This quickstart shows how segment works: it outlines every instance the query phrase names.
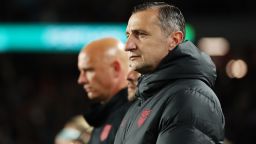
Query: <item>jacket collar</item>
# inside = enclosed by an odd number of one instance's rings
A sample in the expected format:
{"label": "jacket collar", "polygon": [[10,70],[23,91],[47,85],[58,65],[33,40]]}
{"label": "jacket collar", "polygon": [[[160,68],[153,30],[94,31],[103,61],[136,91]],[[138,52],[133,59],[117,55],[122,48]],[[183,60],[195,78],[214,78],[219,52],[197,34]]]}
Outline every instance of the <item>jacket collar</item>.
{"label": "jacket collar", "polygon": [[208,86],[213,87],[216,79],[216,69],[210,57],[198,49],[192,42],[188,41],[184,41],[184,42],[180,44],[170,52],[168,54],[160,63],[156,69],[150,73],[142,75],[138,83],[138,88],[136,92],[136,96],[140,99],[145,99],[150,96],[154,95],[154,93],[159,91],[159,89],[172,82],[179,79],[198,79],[206,83]]}

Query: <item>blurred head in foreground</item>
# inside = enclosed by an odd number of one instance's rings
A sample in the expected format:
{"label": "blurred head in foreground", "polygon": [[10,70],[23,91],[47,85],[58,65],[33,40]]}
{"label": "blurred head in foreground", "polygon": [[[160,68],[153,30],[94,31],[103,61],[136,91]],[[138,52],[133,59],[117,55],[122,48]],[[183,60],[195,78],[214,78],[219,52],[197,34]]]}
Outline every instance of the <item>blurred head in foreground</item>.
{"label": "blurred head in foreground", "polygon": [[90,137],[90,133],[91,133],[93,128],[84,120],[83,116],[79,115],[67,122],[63,129],[58,133],[55,139],[55,144],[84,144],[88,143]]}

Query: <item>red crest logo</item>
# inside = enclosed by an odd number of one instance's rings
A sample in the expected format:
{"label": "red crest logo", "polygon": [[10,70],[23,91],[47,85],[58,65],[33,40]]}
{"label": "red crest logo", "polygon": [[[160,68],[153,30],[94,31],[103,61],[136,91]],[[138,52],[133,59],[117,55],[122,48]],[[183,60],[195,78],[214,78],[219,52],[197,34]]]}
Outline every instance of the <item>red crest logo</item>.
{"label": "red crest logo", "polygon": [[100,137],[101,142],[102,141],[106,140],[109,134],[112,127],[112,125],[108,124],[106,125],[105,125],[102,131]]}
{"label": "red crest logo", "polygon": [[140,117],[137,122],[139,128],[140,127],[144,124],[144,123],[146,119],[147,119],[150,114],[152,110],[148,109],[144,109],[146,110],[143,110],[140,116]]}

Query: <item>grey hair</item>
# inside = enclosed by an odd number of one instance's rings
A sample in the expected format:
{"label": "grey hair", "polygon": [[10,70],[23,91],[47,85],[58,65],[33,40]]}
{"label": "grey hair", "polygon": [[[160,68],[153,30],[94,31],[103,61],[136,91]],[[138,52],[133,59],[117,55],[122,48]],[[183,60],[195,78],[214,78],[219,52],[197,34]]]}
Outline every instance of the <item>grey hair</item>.
{"label": "grey hair", "polygon": [[159,12],[158,17],[160,24],[161,29],[168,35],[172,32],[177,31],[181,31],[183,34],[183,40],[185,37],[185,19],[179,8],[173,5],[170,5],[164,2],[145,2],[147,3],[143,3],[134,7],[134,9],[132,13],[133,14],[137,12],[144,11],[144,10],[157,8]]}

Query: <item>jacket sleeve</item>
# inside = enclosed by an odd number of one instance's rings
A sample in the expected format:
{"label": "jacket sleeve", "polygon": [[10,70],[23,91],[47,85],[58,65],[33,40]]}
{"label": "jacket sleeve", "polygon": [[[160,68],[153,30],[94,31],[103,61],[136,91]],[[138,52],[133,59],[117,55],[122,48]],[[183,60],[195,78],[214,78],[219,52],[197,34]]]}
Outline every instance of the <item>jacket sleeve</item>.
{"label": "jacket sleeve", "polygon": [[159,131],[157,140],[156,144],[209,144],[222,143],[222,139],[224,139],[223,133],[223,129],[222,125],[220,121],[221,117],[217,113],[214,102],[206,97],[197,92],[193,91],[184,91],[176,94],[174,98],[168,101],[161,117],[159,125]]}

